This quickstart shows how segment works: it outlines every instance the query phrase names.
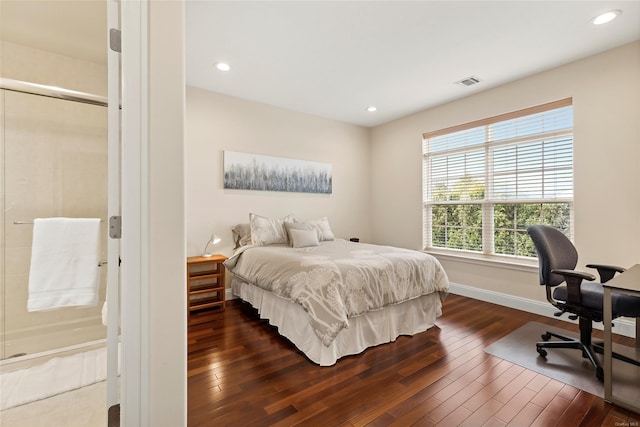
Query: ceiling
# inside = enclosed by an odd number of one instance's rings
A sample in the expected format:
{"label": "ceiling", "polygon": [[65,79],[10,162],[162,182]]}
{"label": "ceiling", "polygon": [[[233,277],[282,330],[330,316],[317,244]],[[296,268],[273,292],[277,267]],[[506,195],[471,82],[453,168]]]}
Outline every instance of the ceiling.
{"label": "ceiling", "polygon": [[[367,127],[383,123],[640,39],[640,0],[597,1],[219,1],[186,1],[186,66],[187,84],[216,92]],[[105,24],[105,3],[101,1],[19,1],[3,0],[0,11],[2,39],[98,61],[106,57]],[[623,12],[614,22],[600,26],[591,25],[590,19],[613,8]],[[477,77],[481,83],[467,87],[454,83],[471,76]],[[232,70],[220,73],[213,65],[219,61],[229,62]],[[372,113],[365,111],[372,104],[378,110]]]}

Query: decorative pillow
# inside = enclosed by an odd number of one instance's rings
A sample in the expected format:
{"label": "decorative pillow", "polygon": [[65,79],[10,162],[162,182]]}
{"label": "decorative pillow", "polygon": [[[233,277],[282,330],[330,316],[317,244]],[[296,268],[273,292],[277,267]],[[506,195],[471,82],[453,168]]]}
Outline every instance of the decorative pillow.
{"label": "decorative pillow", "polygon": [[273,219],[250,213],[251,243],[262,246],[273,244],[288,244],[289,242],[288,236],[284,224],[286,222],[295,222],[293,215],[289,215],[281,219]]}
{"label": "decorative pillow", "polygon": [[309,230],[316,231],[316,228],[310,224],[303,222],[285,222],[284,225],[288,235],[289,241],[293,240],[292,239],[290,230],[291,231],[292,229],[299,230]]}
{"label": "decorative pillow", "polygon": [[301,229],[295,229],[291,228],[289,231],[292,245],[294,248],[298,248],[314,246],[318,246],[319,244],[318,235],[316,230],[311,229],[307,230]]}
{"label": "decorative pillow", "polygon": [[316,220],[310,220],[305,222],[311,225],[317,230],[318,234],[319,241],[330,241],[335,239],[334,235],[329,224],[327,217],[323,217]]}
{"label": "decorative pillow", "polygon": [[238,224],[232,228],[233,239],[235,243],[234,250],[252,243],[251,238],[251,232],[250,223],[244,224]]}

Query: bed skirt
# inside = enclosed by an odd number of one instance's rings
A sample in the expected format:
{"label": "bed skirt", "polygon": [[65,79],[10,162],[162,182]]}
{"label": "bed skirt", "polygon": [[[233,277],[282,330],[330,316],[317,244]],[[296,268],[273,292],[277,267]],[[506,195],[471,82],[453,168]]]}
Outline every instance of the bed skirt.
{"label": "bed skirt", "polygon": [[261,318],[268,320],[270,324],[277,327],[280,334],[288,339],[313,362],[321,366],[332,366],[341,357],[360,353],[370,347],[394,341],[399,335],[413,335],[425,331],[433,326],[437,317],[442,314],[442,305],[438,291],[427,295],[349,319],[349,326],[340,332],[334,341],[328,347],[322,343],[311,327],[303,307],[233,276],[232,283],[233,294],[256,308]]}

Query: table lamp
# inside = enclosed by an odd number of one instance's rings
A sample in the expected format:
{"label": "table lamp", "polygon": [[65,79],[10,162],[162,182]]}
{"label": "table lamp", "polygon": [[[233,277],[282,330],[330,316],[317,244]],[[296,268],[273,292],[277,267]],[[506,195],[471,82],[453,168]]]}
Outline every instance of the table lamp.
{"label": "table lamp", "polygon": [[221,240],[222,239],[218,236],[214,234],[207,243],[205,247],[201,256],[204,257],[211,257],[213,253],[208,252],[208,249],[210,245],[214,245],[218,244]]}

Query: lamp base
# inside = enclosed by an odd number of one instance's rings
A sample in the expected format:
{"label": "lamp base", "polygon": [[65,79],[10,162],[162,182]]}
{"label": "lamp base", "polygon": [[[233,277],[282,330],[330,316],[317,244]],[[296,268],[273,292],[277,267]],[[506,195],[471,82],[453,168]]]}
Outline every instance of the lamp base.
{"label": "lamp base", "polygon": [[201,257],[208,258],[208,257],[212,257],[213,254],[209,253],[205,253],[201,255]]}

